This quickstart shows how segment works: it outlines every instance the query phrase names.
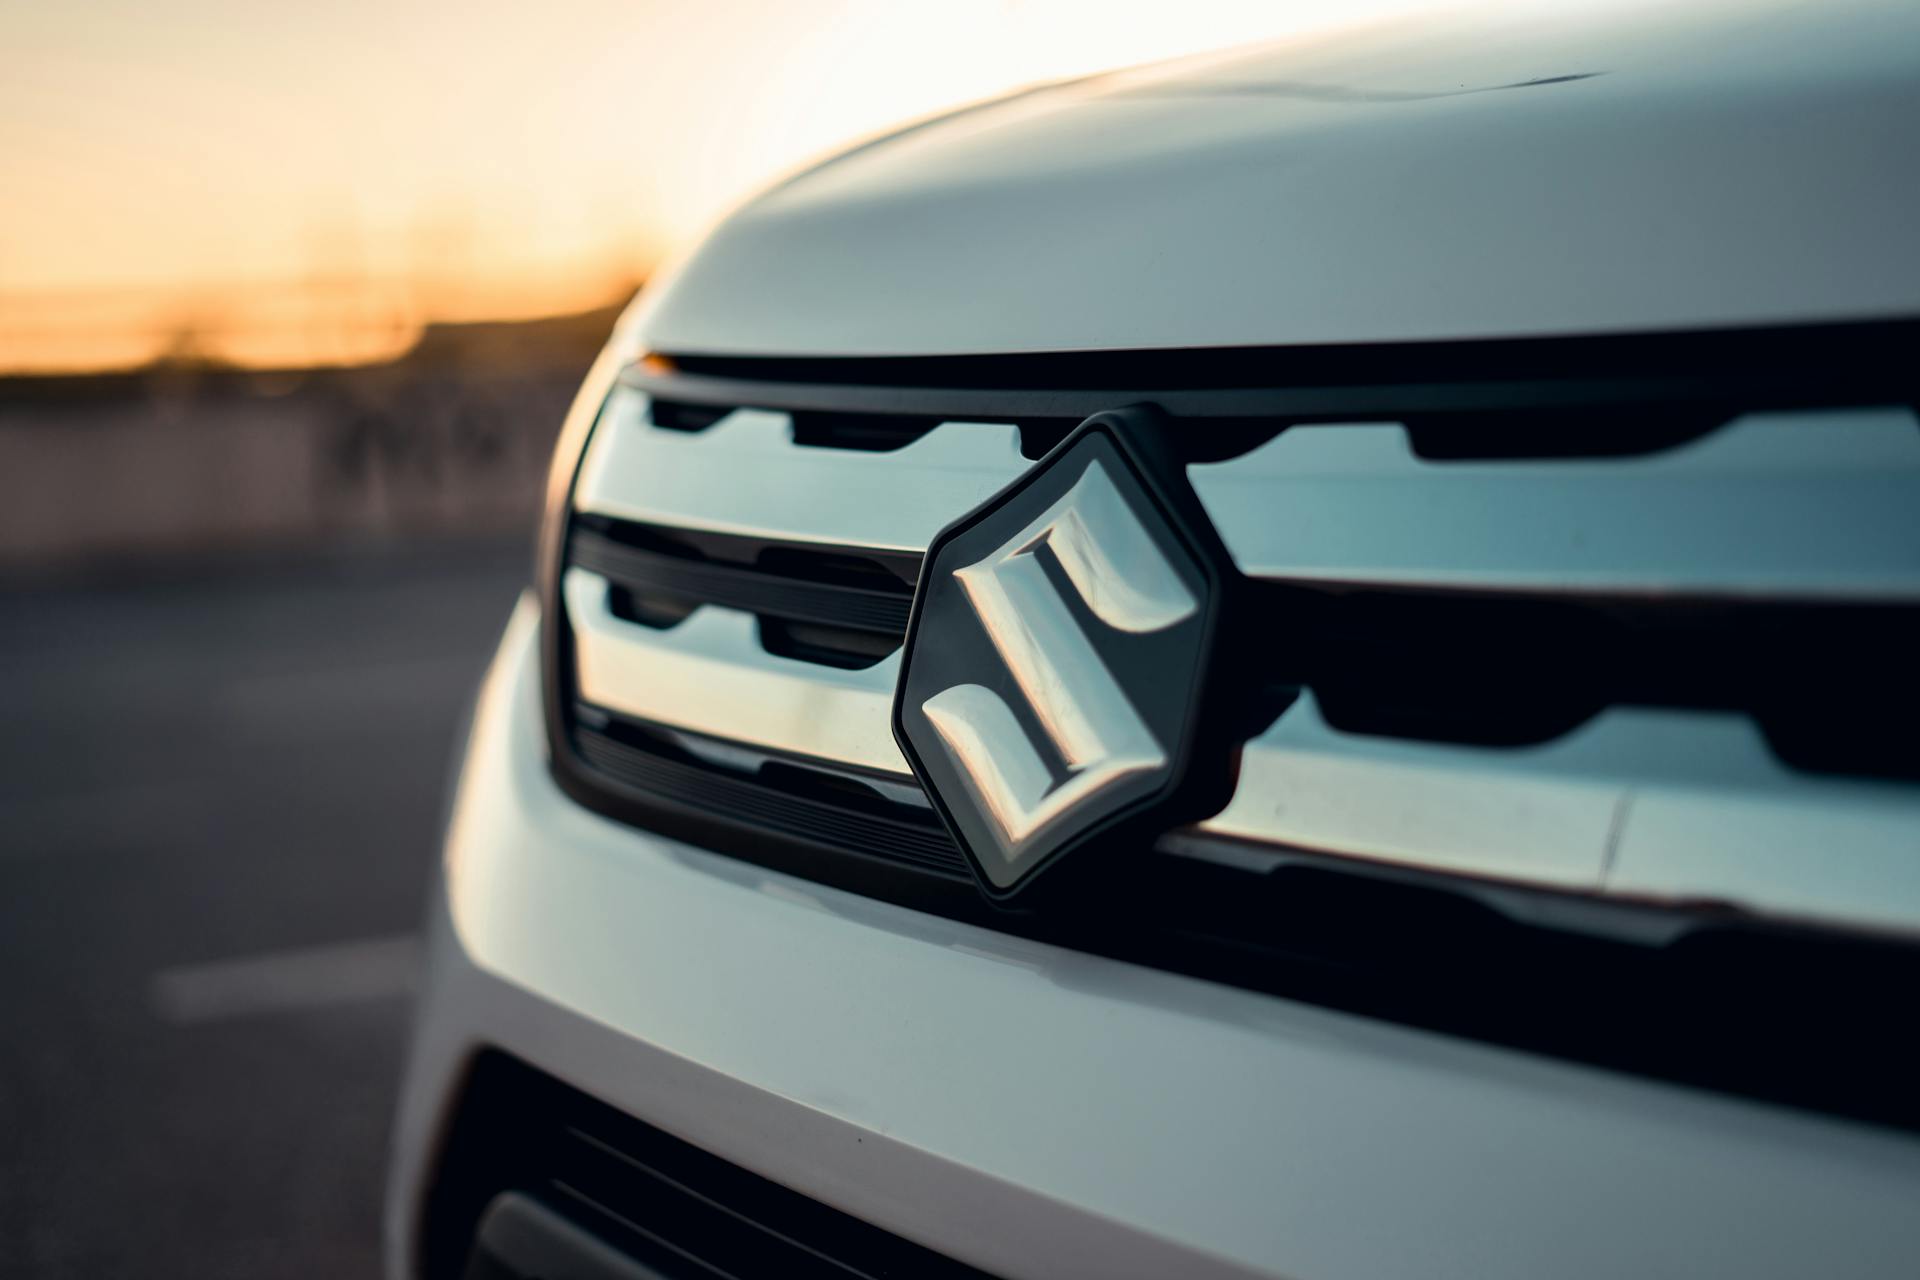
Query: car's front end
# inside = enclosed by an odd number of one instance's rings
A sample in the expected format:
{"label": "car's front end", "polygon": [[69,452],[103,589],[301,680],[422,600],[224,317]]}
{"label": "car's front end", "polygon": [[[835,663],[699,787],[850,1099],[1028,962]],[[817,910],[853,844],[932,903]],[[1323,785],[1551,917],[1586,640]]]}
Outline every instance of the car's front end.
{"label": "car's front end", "polygon": [[747,207],[623,320],[562,433],[539,569],[480,694],[452,808],[389,1203],[393,1276],[549,1275],[1453,1276],[1902,1274],[1920,1257],[1920,1118],[1904,1012],[1919,971],[1920,434],[1912,353],[1920,328],[1920,167],[1900,163],[1920,115],[1920,27],[1904,8],[1862,6],[1845,17],[1766,8],[1419,29],[1042,90],[882,140],[799,176]]}

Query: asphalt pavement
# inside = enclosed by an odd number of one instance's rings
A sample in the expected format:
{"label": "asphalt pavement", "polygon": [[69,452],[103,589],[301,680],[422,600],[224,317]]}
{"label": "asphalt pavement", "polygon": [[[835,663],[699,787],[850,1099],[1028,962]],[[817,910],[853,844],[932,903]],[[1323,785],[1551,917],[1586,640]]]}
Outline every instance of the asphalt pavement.
{"label": "asphalt pavement", "polygon": [[323,1277],[375,1277],[384,1155],[403,1051],[416,944],[453,742],[466,703],[530,566],[526,539],[325,556],[270,556],[144,569],[138,575],[0,586],[0,1081],[0,1275],[31,1277]]}

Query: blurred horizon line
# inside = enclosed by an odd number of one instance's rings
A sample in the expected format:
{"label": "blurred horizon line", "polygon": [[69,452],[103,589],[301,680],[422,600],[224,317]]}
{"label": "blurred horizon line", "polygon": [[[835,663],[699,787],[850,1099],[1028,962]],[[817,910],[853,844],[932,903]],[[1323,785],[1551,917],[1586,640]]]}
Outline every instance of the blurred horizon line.
{"label": "blurred horizon line", "polygon": [[360,272],[343,270],[299,276],[180,286],[90,286],[67,289],[0,291],[0,378],[64,377],[125,373],[166,364],[268,371],[372,365],[402,358],[436,325],[531,322],[616,308],[631,297],[649,273],[629,262],[601,262],[552,270],[483,275],[446,272]]}

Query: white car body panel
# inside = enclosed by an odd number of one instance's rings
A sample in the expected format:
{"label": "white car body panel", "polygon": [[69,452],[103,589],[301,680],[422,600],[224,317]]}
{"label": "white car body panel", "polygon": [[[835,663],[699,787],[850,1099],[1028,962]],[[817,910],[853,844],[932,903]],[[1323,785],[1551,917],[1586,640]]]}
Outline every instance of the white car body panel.
{"label": "white car body panel", "polygon": [[1920,113],[1920,5],[1877,0],[1864,4],[1624,5],[1531,10],[1502,5],[1036,91],[886,137],[779,184],[724,222],[652,308],[645,338],[659,352],[792,356],[880,356],[1395,342],[1746,326],[1909,315],[1920,309],[1920,163],[1910,122]]}

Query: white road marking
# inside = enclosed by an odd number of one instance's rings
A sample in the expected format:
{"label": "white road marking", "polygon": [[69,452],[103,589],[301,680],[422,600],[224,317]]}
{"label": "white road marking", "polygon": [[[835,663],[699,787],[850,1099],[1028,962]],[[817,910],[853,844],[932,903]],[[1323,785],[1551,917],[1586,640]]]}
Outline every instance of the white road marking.
{"label": "white road marking", "polygon": [[408,994],[415,988],[421,959],[420,943],[414,935],[400,935],[243,957],[225,961],[166,969],[152,976],[150,1004],[159,1019],[177,1025],[191,1025],[235,1018],[394,998]]}

